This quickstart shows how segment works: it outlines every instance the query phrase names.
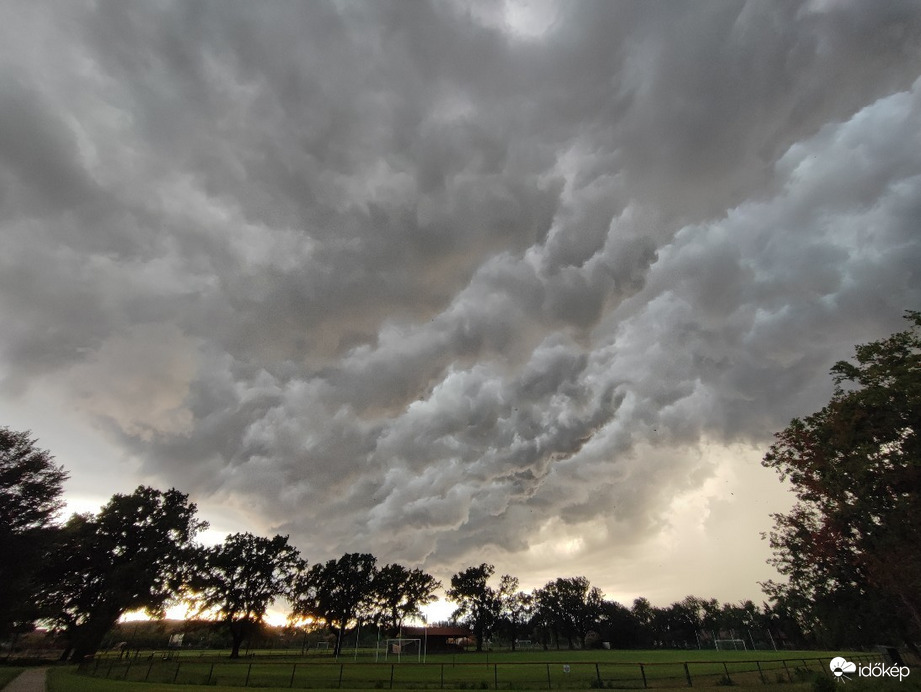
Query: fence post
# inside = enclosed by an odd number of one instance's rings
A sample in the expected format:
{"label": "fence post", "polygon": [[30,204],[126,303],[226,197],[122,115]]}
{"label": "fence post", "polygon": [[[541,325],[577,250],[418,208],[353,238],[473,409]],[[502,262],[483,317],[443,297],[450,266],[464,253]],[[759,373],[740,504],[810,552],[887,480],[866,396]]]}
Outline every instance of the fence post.
{"label": "fence post", "polygon": [[179,661],[177,656],[177,664],[172,683],[175,684],[175,683],[178,678],[179,673],[181,665],[181,661]]}
{"label": "fence post", "polygon": [[440,684],[442,690],[444,687],[444,663],[442,663],[440,667],[441,668],[440,675]]}
{"label": "fence post", "polygon": [[684,661],[684,668],[688,685],[690,687],[694,686],[693,685],[691,675],[689,671],[688,663]]}
{"label": "fence post", "polygon": [[760,662],[756,661],[756,665],[759,673],[759,676],[763,684],[767,684],[767,682],[763,674],[760,664]]}
{"label": "fence post", "polygon": [[213,662],[210,667],[208,677],[206,683],[206,685],[210,685],[211,683],[212,678],[215,664]]}
{"label": "fence post", "polygon": [[148,679],[152,668],[153,662],[153,655],[150,656],[148,668],[145,675],[144,679],[145,683]]}
{"label": "fence post", "polygon": [[603,687],[600,672],[599,665],[596,661],[595,665],[596,673],[596,677],[599,684],[599,688]]}
{"label": "fence post", "polygon": [[110,660],[110,664],[108,668],[107,669],[105,677],[108,679],[110,675],[114,662],[115,658],[111,659]]}
{"label": "fence post", "polygon": [[551,676],[550,671],[550,667],[549,662],[546,666],[547,677],[548,685],[548,690],[552,689]]}
{"label": "fence post", "polygon": [[[340,669],[338,682],[338,686],[341,690],[342,686],[342,683],[344,667],[344,664],[340,664]],[[391,688],[392,686],[392,679],[391,681]]]}
{"label": "fence post", "polygon": [[643,682],[643,686],[645,690],[648,686],[645,672],[645,668],[643,663],[639,663],[640,670]]}
{"label": "fence post", "polygon": [[132,660],[128,659],[126,669],[122,679],[126,680],[132,664]]}
{"label": "fence post", "polygon": [[782,660],[782,663],[790,681],[792,684],[793,680],[792,674],[791,674],[787,665],[786,660]]}
{"label": "fence post", "polygon": [[727,682],[731,685],[732,681],[728,671],[727,663],[724,660],[723,664],[726,678]]}
{"label": "fence post", "polygon": [[[391,664],[390,679],[390,689],[394,688],[393,687],[394,673],[395,664]],[[340,680],[340,687],[341,685],[341,678]]]}
{"label": "fence post", "polygon": [[496,690],[498,690],[499,689],[498,684],[498,664],[494,663],[494,685]]}
{"label": "fence post", "polygon": [[289,681],[289,688],[293,688],[293,683],[295,678],[297,663],[294,663],[292,668],[292,672],[291,677]]}
{"label": "fence post", "polygon": [[249,662],[247,672],[244,684],[244,687],[248,687],[249,682],[251,673],[252,665],[254,664],[250,663]]}

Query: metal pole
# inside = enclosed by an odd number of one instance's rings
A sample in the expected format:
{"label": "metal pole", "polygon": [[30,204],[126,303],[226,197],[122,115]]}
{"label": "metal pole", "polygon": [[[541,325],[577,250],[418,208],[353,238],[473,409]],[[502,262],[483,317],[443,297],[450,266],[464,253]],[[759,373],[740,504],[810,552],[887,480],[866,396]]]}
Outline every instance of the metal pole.
{"label": "metal pole", "polygon": [[356,639],[354,655],[353,660],[357,662],[358,648],[359,644],[360,628],[360,620],[358,620],[356,628]]}

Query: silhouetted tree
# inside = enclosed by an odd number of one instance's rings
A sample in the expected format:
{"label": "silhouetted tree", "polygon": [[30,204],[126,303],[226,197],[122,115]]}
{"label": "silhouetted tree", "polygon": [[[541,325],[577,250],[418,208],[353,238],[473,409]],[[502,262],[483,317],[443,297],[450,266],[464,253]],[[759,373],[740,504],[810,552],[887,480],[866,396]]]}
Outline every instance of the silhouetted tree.
{"label": "silhouetted tree", "polygon": [[517,640],[519,635],[525,628],[532,618],[534,610],[534,600],[532,595],[518,590],[519,580],[511,575],[503,575],[500,580],[499,588],[497,593],[499,610],[499,616],[498,627],[509,640],[513,651],[517,649]]}
{"label": "silhouetted tree", "polygon": [[345,628],[364,615],[370,615],[374,597],[374,581],[377,573],[375,556],[369,554],[349,553],[336,560],[314,565],[300,576],[296,583],[293,595],[293,616],[297,618],[311,618],[324,621],[328,626],[337,629],[334,653],[337,657],[341,650]]}
{"label": "silhouetted tree", "polygon": [[393,634],[398,632],[406,618],[422,616],[421,607],[437,600],[434,592],[442,586],[435,578],[418,568],[410,569],[395,563],[386,565],[378,570],[374,577],[372,586],[375,617],[386,630]]}
{"label": "silhouetted tree", "polygon": [[44,572],[42,602],[58,626],[64,629],[71,647],[74,661],[94,654],[106,633],[125,612],[142,609],[152,615],[161,616],[166,605],[179,594],[188,581],[196,553],[193,538],[208,525],[196,518],[196,507],[186,495],[174,489],[164,492],[142,485],[129,495],[116,494],[97,514],[74,515],[61,530],[57,544]]}
{"label": "silhouetted tree", "polygon": [[887,338],[856,347],[856,364],[841,360],[831,370],[836,387],[828,406],[804,419],[794,419],[767,453],[762,464],[778,471],[791,484],[798,501],[788,514],[774,514],[775,528],[768,536],[775,556],[771,563],[788,579],[785,584],[766,582],[765,589],[772,598],[800,604],[800,616],[805,628],[817,631],[829,625],[834,612],[844,613],[852,624],[875,608],[883,608],[887,620],[909,641],[921,633],[921,468],[921,312],[907,312],[912,327]]}
{"label": "silhouetted tree", "polygon": [[0,557],[0,640],[13,631],[31,627],[31,622],[40,614],[35,604],[39,586],[37,578],[52,536],[52,523],[63,504],[61,499],[62,487],[67,475],[62,467],[55,465],[53,455],[37,447],[37,440],[31,438],[29,431],[19,432],[0,426]]}
{"label": "silhouetted tree", "polygon": [[238,658],[242,641],[256,632],[263,621],[267,609],[278,597],[290,597],[295,580],[305,566],[296,549],[288,544],[288,537],[279,535],[272,538],[259,537],[249,533],[237,533],[227,537],[223,544],[202,551],[200,566],[191,580],[192,599],[198,606],[200,615],[216,617],[226,624],[231,636],[231,658]]}
{"label": "silhouetted tree", "polygon": [[536,609],[542,613],[543,620],[551,623],[557,634],[566,637],[570,649],[574,647],[574,637],[584,648],[587,633],[596,625],[601,616],[602,592],[596,587],[592,587],[585,577],[557,578],[535,592]]}
{"label": "silhouetted tree", "polygon": [[469,568],[452,576],[450,589],[446,592],[447,598],[458,605],[451,617],[454,621],[467,623],[471,626],[476,640],[476,650],[481,652],[484,641],[490,637],[499,616],[500,605],[497,593],[487,582],[496,570],[492,564],[483,563],[478,566]]}

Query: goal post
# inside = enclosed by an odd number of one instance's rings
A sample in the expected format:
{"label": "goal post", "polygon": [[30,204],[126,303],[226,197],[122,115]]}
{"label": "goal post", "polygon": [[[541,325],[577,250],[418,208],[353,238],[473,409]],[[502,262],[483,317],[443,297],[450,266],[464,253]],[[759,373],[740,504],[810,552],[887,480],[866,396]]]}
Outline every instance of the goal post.
{"label": "goal post", "polygon": [[422,639],[418,638],[394,638],[386,640],[384,655],[385,661],[391,655],[397,656],[400,661],[404,655],[412,657],[416,657],[417,661],[421,662],[422,648]]}
{"label": "goal post", "polygon": [[714,641],[716,650],[747,650],[747,649],[744,639],[717,639]]}

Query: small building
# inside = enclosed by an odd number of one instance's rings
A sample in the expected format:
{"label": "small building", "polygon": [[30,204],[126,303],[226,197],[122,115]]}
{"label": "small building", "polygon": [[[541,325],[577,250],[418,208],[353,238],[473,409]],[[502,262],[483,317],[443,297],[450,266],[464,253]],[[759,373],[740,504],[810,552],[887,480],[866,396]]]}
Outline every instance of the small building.
{"label": "small building", "polygon": [[427,653],[443,653],[462,652],[469,646],[475,643],[475,639],[468,628],[455,626],[409,627],[403,626],[401,636],[409,638],[418,638],[423,641]]}

